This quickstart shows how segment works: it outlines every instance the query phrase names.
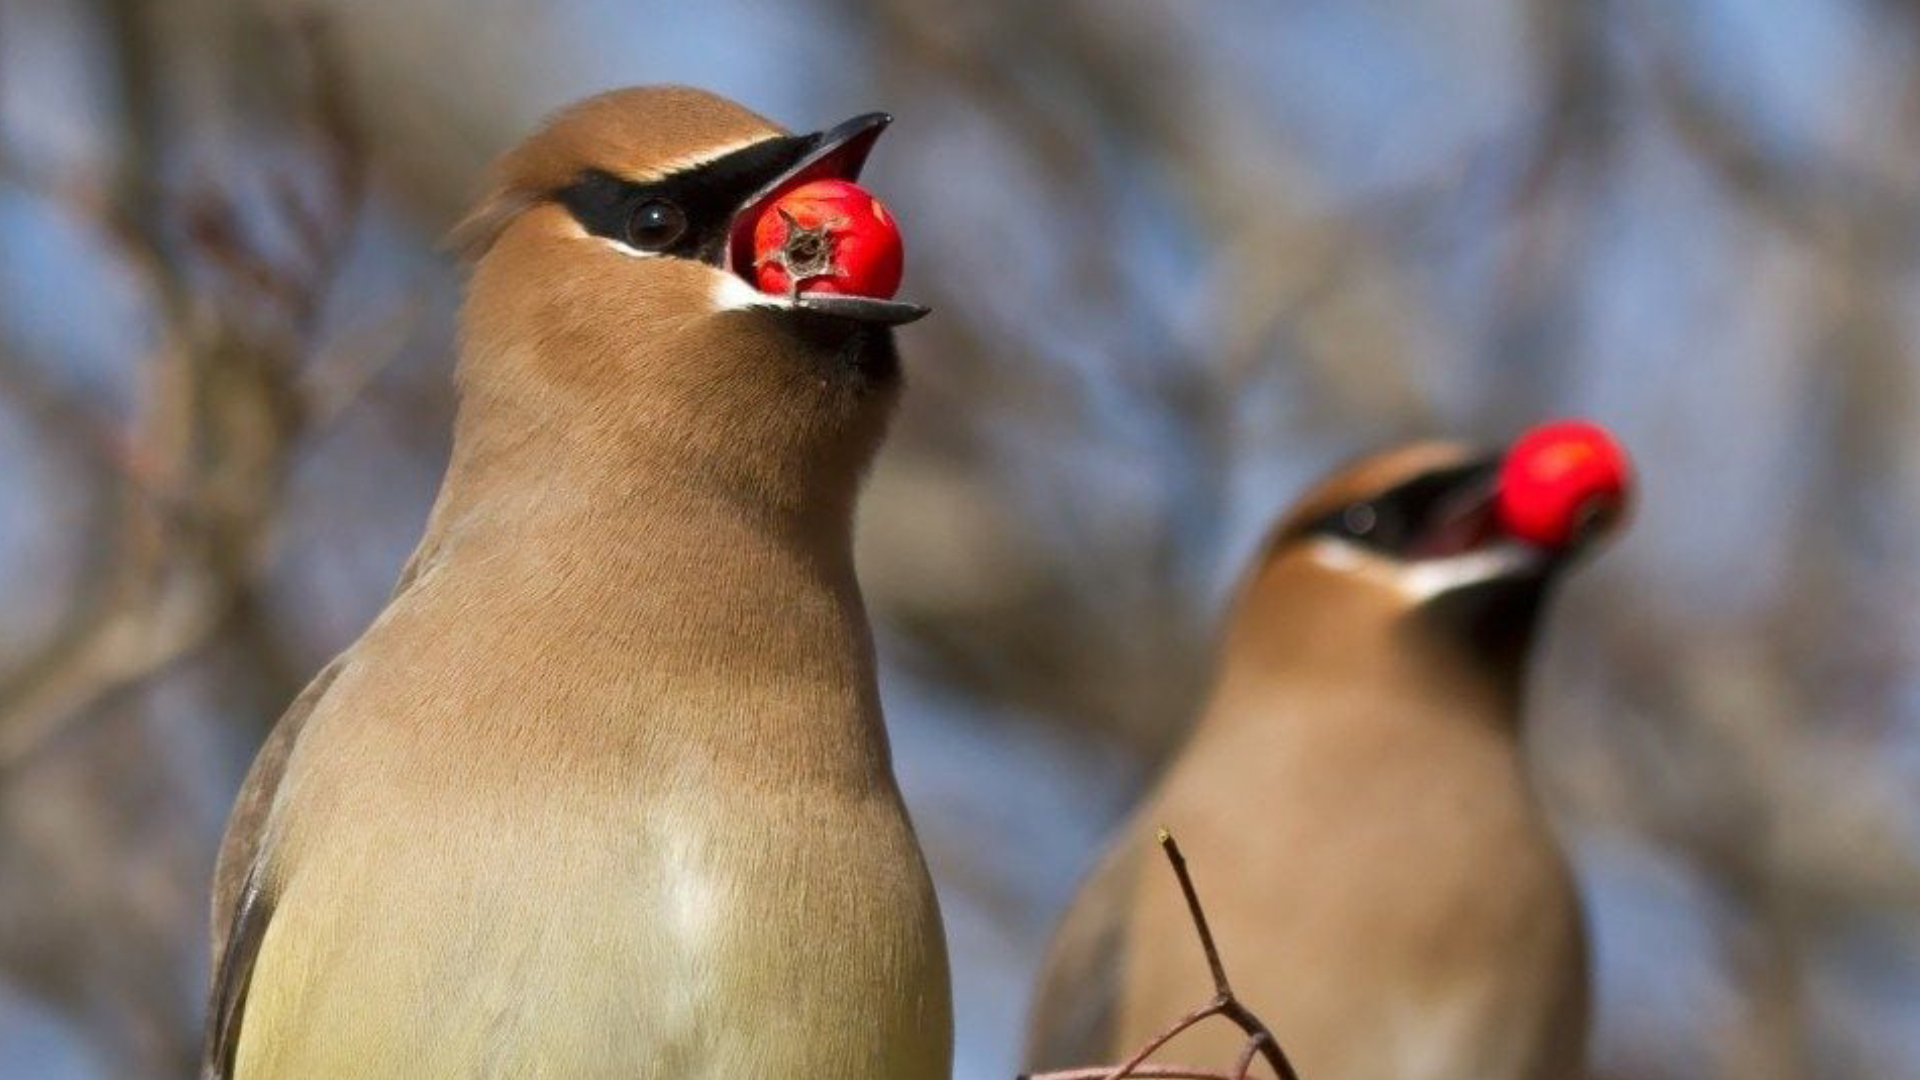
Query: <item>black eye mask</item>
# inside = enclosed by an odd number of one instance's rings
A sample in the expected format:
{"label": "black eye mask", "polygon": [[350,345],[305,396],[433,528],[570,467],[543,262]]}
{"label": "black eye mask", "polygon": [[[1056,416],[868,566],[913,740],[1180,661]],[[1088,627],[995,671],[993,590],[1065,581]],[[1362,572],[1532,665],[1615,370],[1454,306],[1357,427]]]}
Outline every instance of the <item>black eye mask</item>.
{"label": "black eye mask", "polygon": [[1477,462],[1422,474],[1371,498],[1342,505],[1301,525],[1294,533],[1296,537],[1327,536],[1401,559],[1418,557],[1449,517],[1485,499],[1489,495],[1496,465],[1486,462]]}
{"label": "black eye mask", "polygon": [[[722,266],[733,220],[743,204],[761,188],[797,165],[821,140],[817,135],[771,137],[700,165],[648,182],[629,181],[597,169],[587,171],[552,196],[591,234],[646,251]],[[682,217],[685,225],[662,244],[657,224],[663,217],[660,202]]]}

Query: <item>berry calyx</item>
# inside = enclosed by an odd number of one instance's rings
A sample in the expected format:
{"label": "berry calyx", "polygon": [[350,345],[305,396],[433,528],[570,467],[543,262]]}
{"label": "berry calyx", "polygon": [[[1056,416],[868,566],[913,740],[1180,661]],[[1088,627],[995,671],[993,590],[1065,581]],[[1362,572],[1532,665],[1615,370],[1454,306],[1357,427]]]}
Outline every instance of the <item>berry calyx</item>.
{"label": "berry calyx", "polygon": [[823,179],[802,184],[776,198],[762,211],[753,228],[753,273],[755,285],[764,292],[793,296],[805,291],[888,299],[898,290],[903,270],[903,243],[891,213],[872,195],[849,180]]}

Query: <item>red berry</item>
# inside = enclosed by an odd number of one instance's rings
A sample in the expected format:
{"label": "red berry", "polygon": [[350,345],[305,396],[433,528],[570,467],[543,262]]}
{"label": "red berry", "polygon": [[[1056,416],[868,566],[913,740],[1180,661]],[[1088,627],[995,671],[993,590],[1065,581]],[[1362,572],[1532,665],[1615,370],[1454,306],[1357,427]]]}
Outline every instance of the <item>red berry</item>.
{"label": "red berry", "polygon": [[753,229],[754,275],[756,286],[767,293],[812,292],[842,294],[884,299],[893,297],[902,277],[903,249],[900,233],[887,209],[868,192],[846,179],[824,179],[801,184],[770,203],[757,220]]}
{"label": "red berry", "polygon": [[1625,452],[1605,429],[1588,421],[1568,420],[1544,423],[1526,432],[1512,445],[1501,464],[1498,483],[1497,510],[1501,525],[1514,536],[1548,548],[1564,547],[1581,539],[1586,530],[1600,522],[1618,517],[1624,510],[1631,484],[1631,464]]}

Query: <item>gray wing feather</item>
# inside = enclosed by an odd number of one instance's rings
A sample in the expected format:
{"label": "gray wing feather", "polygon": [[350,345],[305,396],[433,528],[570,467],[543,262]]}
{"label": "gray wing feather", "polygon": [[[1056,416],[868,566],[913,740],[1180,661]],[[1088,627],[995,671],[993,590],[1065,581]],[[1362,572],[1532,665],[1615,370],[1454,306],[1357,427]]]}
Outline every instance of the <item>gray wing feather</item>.
{"label": "gray wing feather", "polygon": [[264,834],[274,799],[301,730],[349,658],[345,652],[324,668],[291,704],[269,736],[248,772],[230,817],[217,862],[213,886],[212,949],[214,968],[201,1067],[201,1080],[229,1080],[254,961],[274,906],[265,870],[270,853],[264,848]]}

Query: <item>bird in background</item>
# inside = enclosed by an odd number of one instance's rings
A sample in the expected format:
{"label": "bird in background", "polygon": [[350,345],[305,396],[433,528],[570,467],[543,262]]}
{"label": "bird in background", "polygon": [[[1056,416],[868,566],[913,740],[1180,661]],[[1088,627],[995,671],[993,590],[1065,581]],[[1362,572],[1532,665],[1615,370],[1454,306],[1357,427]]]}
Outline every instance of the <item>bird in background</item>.
{"label": "bird in background", "polygon": [[[1540,608],[1563,571],[1624,518],[1630,482],[1628,459],[1602,428],[1571,420],[1535,428],[1497,457],[1438,442],[1404,447],[1358,461],[1314,488],[1279,522],[1243,580],[1225,622],[1211,694],[1188,742],[1073,900],[1043,967],[1029,1034],[1028,1065],[1036,1070],[1121,1061],[1214,993],[1208,971],[1193,948],[1181,897],[1156,870],[1154,825],[1170,828],[1190,858],[1238,997],[1263,1017],[1307,1080],[1558,1080],[1581,1075],[1590,1008],[1584,917],[1565,860],[1527,778],[1520,744],[1525,674]],[[1165,1059],[1197,1065],[1233,1061],[1245,1035],[1223,1024],[1184,1035]]]}
{"label": "bird in background", "polygon": [[496,165],[490,190],[458,233],[474,264],[461,319],[458,408],[450,465],[419,546],[382,613],[293,703],[254,762],[231,816],[214,881],[214,977],[202,1078],[209,1080],[777,1077],[945,1080],[951,1057],[950,980],[936,899],[891,769],[868,622],[852,564],[850,525],[861,476],[880,443],[901,379],[891,328],[925,312],[895,300],[900,246],[890,218],[853,182],[888,117],[869,114],[822,133],[796,135],[718,96],[677,87],[604,93],[566,109]]}

